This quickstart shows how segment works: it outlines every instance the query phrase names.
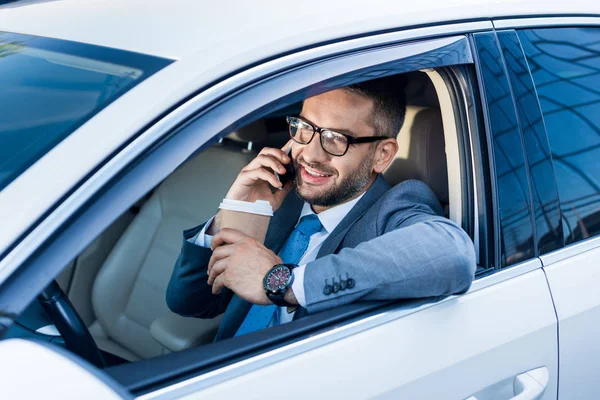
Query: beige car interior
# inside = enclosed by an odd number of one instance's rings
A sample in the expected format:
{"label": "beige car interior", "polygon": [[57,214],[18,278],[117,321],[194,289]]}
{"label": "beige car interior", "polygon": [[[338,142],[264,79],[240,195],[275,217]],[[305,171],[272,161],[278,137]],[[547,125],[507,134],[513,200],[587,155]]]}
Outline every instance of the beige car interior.
{"label": "beige car interior", "polygon": [[[279,145],[288,136],[282,131],[269,131],[265,122],[261,119],[229,135],[228,139],[205,150],[188,160],[141,201],[138,213],[128,212],[116,221],[82,253],[57,279],[88,326],[99,348],[130,361],[153,357],[211,342],[221,319],[205,320],[181,317],[169,311],[165,299],[166,289],[181,246],[182,231],[204,222],[212,216],[240,170],[254,157],[261,146]],[[427,183],[434,191],[450,217],[456,220],[460,199],[452,189],[460,187],[457,139],[448,137],[457,133],[454,115],[446,87],[435,71],[409,73],[409,83],[406,89],[408,104],[405,123],[398,136],[400,147],[395,159],[383,176],[393,185],[408,179],[419,179]],[[248,142],[254,142],[256,150],[248,150]]]}

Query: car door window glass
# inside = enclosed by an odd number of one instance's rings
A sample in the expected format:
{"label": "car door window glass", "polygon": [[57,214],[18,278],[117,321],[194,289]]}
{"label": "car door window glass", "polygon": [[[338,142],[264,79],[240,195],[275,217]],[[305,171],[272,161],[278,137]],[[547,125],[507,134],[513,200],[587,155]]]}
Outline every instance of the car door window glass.
{"label": "car door window glass", "polygon": [[560,199],[565,239],[565,243],[572,243],[595,235],[600,232],[600,149],[600,29],[596,28],[560,28],[556,29],[536,29],[519,31],[519,38],[528,61],[540,101],[553,159]]}
{"label": "car door window glass", "polygon": [[554,171],[540,107],[536,97],[534,85],[523,54],[517,34],[514,30],[498,32],[498,36],[505,62],[512,90],[514,94],[519,124],[522,133],[531,186],[531,196],[534,212],[535,242],[536,254],[543,254],[561,247],[563,238],[558,197]]}
{"label": "car door window glass", "polygon": [[501,234],[501,267],[523,261],[534,256],[532,220],[530,214],[530,192],[526,170],[523,148],[518,122],[507,76],[504,72],[501,54],[494,34],[483,33],[474,35],[479,57],[479,62],[484,85],[485,97],[487,101],[489,118],[493,143],[495,170],[499,207]]}
{"label": "car door window glass", "polygon": [[67,41],[0,32],[0,190],[72,132],[110,103],[143,80],[171,62],[161,58]]}

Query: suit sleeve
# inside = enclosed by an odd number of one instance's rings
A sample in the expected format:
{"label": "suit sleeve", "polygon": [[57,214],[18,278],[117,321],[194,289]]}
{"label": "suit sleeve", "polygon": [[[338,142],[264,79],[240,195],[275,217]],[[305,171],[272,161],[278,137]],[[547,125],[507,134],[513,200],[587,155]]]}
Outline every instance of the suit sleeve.
{"label": "suit sleeve", "polygon": [[220,295],[212,295],[212,288],[207,282],[208,278],[207,267],[212,253],[211,249],[199,246],[188,241],[202,230],[203,225],[192,229],[184,231],[182,248],[174,268],[166,293],[166,301],[170,310],[180,315],[188,317],[213,318],[224,313],[233,294],[229,289],[224,288]]}
{"label": "suit sleeve", "polygon": [[[418,182],[416,191],[399,191],[383,198],[375,221],[381,234],[352,248],[344,248],[337,254],[328,255],[307,264],[305,272],[304,286],[308,311],[312,313],[360,300],[388,300],[429,297],[448,295],[467,291],[474,277],[476,267],[474,246],[470,238],[460,227],[450,220],[439,215],[440,207],[435,197],[425,185]],[[354,286],[331,294],[324,288],[326,279],[330,285],[336,277],[338,282],[347,277],[353,279]]]}

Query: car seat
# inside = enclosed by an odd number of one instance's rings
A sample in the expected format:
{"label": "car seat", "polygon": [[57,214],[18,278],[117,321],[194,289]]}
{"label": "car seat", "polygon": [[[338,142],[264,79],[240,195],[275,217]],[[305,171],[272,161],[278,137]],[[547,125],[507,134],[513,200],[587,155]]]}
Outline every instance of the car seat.
{"label": "car seat", "polygon": [[[239,172],[256,154],[240,146],[222,143],[210,147],[181,166],[158,186],[116,244],[101,268],[94,282],[92,293],[92,306],[97,319],[89,328],[99,348],[130,361],[152,357],[211,341],[217,329],[220,318],[205,320],[181,317],[169,311],[165,298],[166,289],[176,260],[180,250],[183,230],[198,225],[211,217]],[[267,133],[264,123],[260,120],[230,134],[229,138],[241,142],[260,141],[266,139]],[[154,321],[167,315],[171,324],[169,332],[161,332],[161,344],[151,335],[151,327]],[[175,346],[164,345],[170,341],[171,335]],[[195,338],[183,342],[180,338]]]}

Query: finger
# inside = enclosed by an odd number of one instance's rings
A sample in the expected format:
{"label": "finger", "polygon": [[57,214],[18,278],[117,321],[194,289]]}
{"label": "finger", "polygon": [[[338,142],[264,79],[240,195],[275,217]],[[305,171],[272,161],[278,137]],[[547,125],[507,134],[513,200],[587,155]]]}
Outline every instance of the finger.
{"label": "finger", "polygon": [[250,237],[237,230],[229,228],[223,228],[214,236],[212,242],[211,247],[213,251],[220,246],[232,244],[240,242],[245,239]]}
{"label": "finger", "polygon": [[274,187],[281,187],[281,182],[279,181],[274,173],[263,168],[259,168],[254,170],[241,172],[239,175],[240,178],[247,180],[247,184],[253,184],[258,181],[264,181],[270,184]]}
{"label": "finger", "polygon": [[287,154],[288,154],[288,151],[290,151],[292,147],[293,141],[291,138],[281,149],[281,150]]}
{"label": "finger", "polygon": [[280,160],[272,156],[268,155],[258,155],[255,159],[250,162],[247,166],[242,169],[242,171],[249,171],[261,168],[262,167],[267,167],[271,169],[275,172],[281,173],[281,174],[285,173],[285,168]]}
{"label": "finger", "polygon": [[222,246],[215,248],[213,252],[209,261],[207,270],[209,276],[213,265],[218,261],[228,257],[232,255],[235,251],[235,245],[229,245],[227,246]]}
{"label": "finger", "polygon": [[224,274],[222,274],[217,277],[213,283],[212,288],[212,293],[216,295],[220,293],[225,285],[225,281],[224,283],[225,278]]}
{"label": "finger", "polygon": [[229,258],[225,258],[215,262],[210,272],[208,279],[208,284],[212,286],[215,280],[218,276],[219,276],[225,271],[229,264]]}
{"label": "finger", "polygon": [[277,159],[281,162],[285,164],[289,162],[290,160],[289,156],[285,153],[287,152],[282,149],[274,148],[263,148],[259,154],[264,155],[269,155]]}

